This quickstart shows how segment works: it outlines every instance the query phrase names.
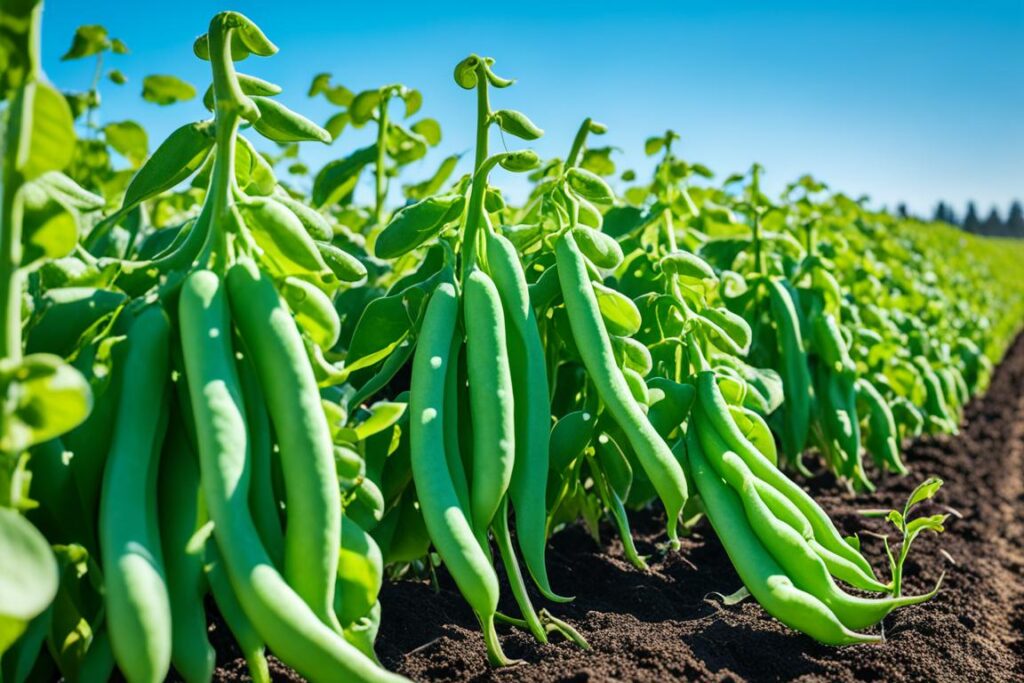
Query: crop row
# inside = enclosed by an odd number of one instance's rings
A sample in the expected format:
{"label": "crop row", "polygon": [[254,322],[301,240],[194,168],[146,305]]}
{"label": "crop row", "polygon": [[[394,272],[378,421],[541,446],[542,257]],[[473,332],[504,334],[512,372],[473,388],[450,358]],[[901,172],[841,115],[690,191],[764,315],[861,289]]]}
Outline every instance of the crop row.
{"label": "crop row", "polygon": [[[258,26],[237,12],[220,12],[193,46],[213,80],[203,99],[211,118],[182,125],[151,153],[138,148],[134,122],[95,126],[98,100],[68,98],[46,81],[38,62],[39,1],[4,2],[0,41],[4,132],[0,267],[0,682],[58,675],[70,681],[107,681],[115,666],[132,683],[163,681],[172,667],[187,681],[210,681],[216,656],[207,636],[206,596],[210,594],[258,681],[269,680],[266,649],[313,681],[398,680],[374,656],[382,581],[407,576],[435,579],[442,564],[477,617],[492,665],[506,665],[498,626],[590,645],[545,605],[573,600],[547,577],[547,539],[569,524],[581,523],[598,539],[601,520],[610,519],[637,571],[648,567],[631,540],[629,514],[654,504],[665,510],[665,552],[679,552],[679,538],[706,516],[751,595],[775,618],[825,644],[880,642],[877,626],[891,610],[931,599],[901,592],[904,561],[917,534],[942,531],[946,516],[914,514],[942,483],[925,479],[902,509],[887,513],[899,540],[883,578],[798,481],[823,468],[855,489],[873,489],[878,472],[913,473],[901,445],[920,434],[956,433],[965,404],[981,390],[1024,318],[1024,285],[1013,275],[1024,248],[875,211],[805,175],[773,198],[761,191],[761,167],[716,182],[709,168],[681,159],[674,131],[648,139],[645,152],[657,162],[649,179],[616,170],[611,147],[594,144],[606,127],[584,120],[564,159],[490,148],[492,131],[529,142],[544,133],[524,112],[491,107],[514,83],[476,54],[456,65],[453,79],[476,107],[476,142],[471,172],[457,177],[458,157],[445,158],[430,179],[402,187],[406,202],[394,212],[387,203],[396,177],[440,141],[440,124],[419,114],[421,94],[400,84],[353,93],[320,74],[309,90],[340,109],[323,128],[275,100],[282,88],[237,69],[278,51]],[[376,142],[329,163],[304,183],[298,142],[329,143],[348,126],[373,126]],[[83,27],[68,55],[78,59],[125,47],[97,27]],[[492,176],[524,174],[531,188],[522,202],[512,203]],[[372,202],[357,202],[355,188],[366,174],[373,176]],[[500,591],[508,589],[519,613],[499,612]],[[132,165],[118,171],[112,151]]]}

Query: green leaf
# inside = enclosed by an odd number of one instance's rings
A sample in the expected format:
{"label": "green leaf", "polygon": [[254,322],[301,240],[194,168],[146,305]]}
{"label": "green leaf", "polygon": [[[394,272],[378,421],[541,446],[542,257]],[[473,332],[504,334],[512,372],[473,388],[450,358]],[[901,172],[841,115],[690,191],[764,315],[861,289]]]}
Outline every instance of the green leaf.
{"label": "green leaf", "polygon": [[586,149],[579,165],[583,168],[601,176],[610,176],[615,173],[616,167],[611,158],[612,147]]}
{"label": "green leaf", "polygon": [[118,38],[111,39],[111,50],[115,53],[121,55],[129,54],[129,50],[127,46],[122,40]]}
{"label": "green leaf", "polygon": [[130,120],[107,124],[103,129],[107,143],[130,162],[136,168],[140,166],[148,154],[148,140],[146,132],[140,124]]}
{"label": "green leaf", "polygon": [[332,141],[337,139],[341,134],[346,126],[350,123],[350,116],[347,110],[334,115],[324,124],[324,128],[332,136]]}
{"label": "green leaf", "polygon": [[0,384],[9,413],[0,417],[4,426],[0,433],[0,452],[19,453],[35,445],[64,434],[80,424],[89,413],[92,403],[92,396],[88,383],[80,373],[57,356],[46,354],[33,354],[23,358],[19,364],[8,360],[0,361]]}
{"label": "green leaf", "polygon": [[590,171],[578,167],[574,167],[567,170],[566,177],[569,187],[576,193],[589,201],[601,204],[611,204],[614,200],[614,193],[605,181],[599,176]]}
{"label": "green leaf", "polygon": [[908,523],[905,530],[905,543],[910,544],[922,531],[929,531],[935,533],[940,533],[945,530],[944,525],[949,516],[948,514],[937,514],[937,515],[915,518]]}
{"label": "green leaf", "polygon": [[330,133],[308,119],[286,107],[275,100],[261,96],[252,96],[251,99],[255,102],[260,113],[260,117],[253,124],[254,128],[263,136],[273,141],[281,143],[304,141],[318,141],[329,144],[332,140]]}
{"label": "green leaf", "polygon": [[380,103],[381,97],[380,91],[376,90],[369,90],[358,93],[353,100],[348,109],[353,124],[357,126],[361,126],[373,118],[374,112]]}
{"label": "green leaf", "polygon": [[632,336],[639,330],[642,322],[641,314],[634,303],[627,297],[616,290],[606,286],[601,283],[592,283],[600,311],[610,333],[619,336]]}
{"label": "green leaf", "polygon": [[650,137],[645,142],[644,150],[646,155],[650,156],[655,154],[663,148],[665,144],[664,138],[660,137]]}
{"label": "green leaf", "polygon": [[58,566],[46,538],[29,522],[13,509],[0,508],[0,557],[5,559],[0,564],[0,656],[18,639],[27,627],[29,622],[44,611],[55,597],[58,587]]}
{"label": "green leaf", "polygon": [[367,165],[375,161],[378,147],[374,144],[356,150],[346,158],[329,162],[318,173],[314,181],[311,195],[313,204],[318,207],[347,202],[353,192],[363,168]]}
{"label": "green leaf", "polygon": [[18,199],[22,202],[23,218],[23,230],[22,239],[24,247],[21,265],[25,267],[45,259],[56,259],[68,255],[74,248],[78,238],[78,228],[76,216],[54,193],[48,191],[45,184],[34,182],[23,185],[18,192]]}
{"label": "green leaf", "polygon": [[126,190],[121,211],[127,210],[141,202],[175,186],[193,175],[205,162],[214,144],[212,125],[212,121],[187,124],[177,129],[160,145],[132,178]]}
{"label": "green leaf", "polygon": [[18,147],[15,158],[15,167],[26,180],[31,180],[46,172],[65,169],[71,161],[75,148],[74,124],[69,105],[64,96],[47,83],[33,80],[20,88],[11,106],[9,115],[7,140],[17,140]]}
{"label": "green leaf", "polygon": [[426,139],[394,122],[390,122],[387,131],[387,153],[398,165],[404,165],[422,158],[426,155],[428,148]]}
{"label": "green leaf", "polygon": [[405,103],[405,110],[404,114],[405,118],[409,118],[419,111],[422,105],[422,95],[420,91],[413,89],[406,89],[400,94]]}
{"label": "green leaf", "polygon": [[403,186],[403,192],[410,199],[419,200],[438,192],[454,171],[459,159],[459,155],[452,155],[445,158],[435,172],[433,176],[422,182],[412,185],[407,185]]}
{"label": "green leaf", "polygon": [[502,130],[515,136],[525,140],[534,140],[540,138],[543,134],[543,130],[537,126],[523,113],[515,110],[498,110],[493,113],[492,116]]}
{"label": "green leaf", "polygon": [[84,25],[78,27],[73,37],[72,43],[66,53],[61,57],[61,61],[75,60],[94,55],[110,48],[112,44],[108,37],[108,30],[101,25]]}
{"label": "green leaf", "polygon": [[118,69],[111,69],[107,75],[109,80],[115,84],[119,85],[123,85],[127,83],[127,78],[123,72]]}
{"label": "green leaf", "polygon": [[899,511],[895,510],[890,510],[886,516],[887,521],[888,521],[902,531],[904,528],[904,517]]}
{"label": "green leaf", "polygon": [[381,432],[397,423],[405,412],[407,404],[403,402],[380,401],[372,405],[367,409],[370,414],[366,419],[354,427],[357,438],[361,441],[373,435]]}
{"label": "green leaf", "polygon": [[930,477],[916,487],[908,499],[905,509],[907,512],[914,506],[923,501],[933,498],[944,483],[939,477]]}
{"label": "green leaf", "polygon": [[375,255],[379,258],[388,259],[395,258],[417,247],[438,233],[446,223],[458,217],[461,213],[465,198],[459,193],[431,197],[398,211],[377,238],[374,247]]}
{"label": "green leaf", "polygon": [[149,75],[144,78],[142,96],[147,101],[163,106],[172,104],[181,101],[187,101],[193,99],[196,95],[195,87],[173,75]]}
{"label": "green leaf", "polygon": [[429,118],[425,118],[418,121],[411,126],[411,130],[415,133],[423,137],[430,146],[435,146],[441,142],[442,134],[440,125],[435,119]]}

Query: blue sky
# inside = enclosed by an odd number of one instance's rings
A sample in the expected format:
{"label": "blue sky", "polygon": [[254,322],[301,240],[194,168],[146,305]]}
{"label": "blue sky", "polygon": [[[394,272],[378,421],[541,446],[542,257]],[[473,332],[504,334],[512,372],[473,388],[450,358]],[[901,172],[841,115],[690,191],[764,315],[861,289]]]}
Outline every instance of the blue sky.
{"label": "blue sky", "polygon": [[[679,151],[688,160],[705,162],[722,176],[761,161],[770,191],[806,171],[853,195],[867,193],[880,205],[906,201],[913,210],[929,211],[939,199],[950,200],[961,213],[968,198],[976,201],[983,213],[1024,193],[1024,0],[878,0],[797,2],[634,1],[449,3],[445,2],[238,1],[229,7],[251,16],[282,49],[274,58],[248,60],[243,69],[284,86],[281,101],[322,123],[331,113],[330,104],[305,97],[312,75],[325,70],[355,91],[399,81],[424,92],[423,114],[440,120],[445,137],[439,150],[409,170],[409,181],[428,176],[444,154],[472,148],[475,99],[452,83],[452,66],[471,51],[494,57],[498,74],[519,79],[515,87],[494,94],[491,105],[522,110],[547,132],[534,146],[542,155],[564,155],[579,122],[588,115],[608,125],[607,143],[620,147],[619,166],[644,172],[651,166],[641,150],[645,137],[671,127],[682,135]],[[102,23],[130,46],[131,54],[107,59],[131,79],[126,86],[102,85],[105,121],[136,118],[151,131],[151,148],[176,126],[205,115],[199,100],[161,108],[140,99],[142,77],[152,73],[173,73],[204,89],[209,80],[208,65],[192,56],[191,43],[224,4],[202,1],[47,0],[43,34],[44,65],[52,81],[64,89],[87,89],[94,62],[59,62],[77,24]],[[366,143],[368,132],[347,130],[331,147],[305,144],[301,155],[314,167]]]}

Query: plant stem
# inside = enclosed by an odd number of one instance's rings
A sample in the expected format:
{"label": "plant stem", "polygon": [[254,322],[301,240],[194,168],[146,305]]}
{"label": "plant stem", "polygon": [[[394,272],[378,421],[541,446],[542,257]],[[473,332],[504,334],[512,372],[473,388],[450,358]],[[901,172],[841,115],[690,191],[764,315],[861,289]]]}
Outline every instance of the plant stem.
{"label": "plant stem", "polygon": [[386,154],[386,137],[389,124],[388,117],[388,103],[390,95],[388,90],[382,97],[378,107],[379,113],[378,121],[377,150],[375,173],[375,224],[379,226],[383,223],[384,204],[386,199],[387,187],[385,172]]}
{"label": "plant stem", "polygon": [[589,132],[592,119],[589,117],[585,118],[577,132],[573,142],[568,156],[565,163],[567,169],[576,165],[580,152],[581,152],[587,136]]}
{"label": "plant stem", "polygon": [[484,64],[482,60],[477,68],[477,114],[476,147],[474,167],[474,173],[481,167],[488,156],[488,136],[491,112],[489,100],[488,82]]}

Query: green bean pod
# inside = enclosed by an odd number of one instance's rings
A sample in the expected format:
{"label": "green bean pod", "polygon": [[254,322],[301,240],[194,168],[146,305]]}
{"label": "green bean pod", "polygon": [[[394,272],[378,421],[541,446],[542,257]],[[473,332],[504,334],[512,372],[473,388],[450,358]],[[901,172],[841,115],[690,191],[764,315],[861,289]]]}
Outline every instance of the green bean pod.
{"label": "green bean pod", "polygon": [[740,498],[748,521],[758,538],[793,581],[797,587],[817,597],[824,602],[848,629],[858,630],[875,625],[894,609],[924,602],[934,596],[938,589],[930,593],[916,596],[892,597],[872,599],[850,595],[837,586],[825,563],[797,531],[774,516],[754,486],[754,476],[739,456],[726,450],[717,454],[706,453],[708,460],[714,460],[717,455],[726,480]]}
{"label": "green bean pod", "polygon": [[212,596],[217,607],[246,662],[250,676],[255,683],[271,683],[271,678],[266,653],[265,643],[243,610],[226,573],[223,561],[216,542],[208,542],[207,553],[210,560],[206,570]]}
{"label": "green bean pod", "polygon": [[894,417],[888,403],[871,382],[864,379],[857,379],[856,388],[858,398],[865,403],[868,409],[868,432],[866,442],[867,449],[875,459],[879,468],[887,468],[896,473],[905,474],[907,470],[900,457],[899,447],[897,442],[898,434]]}
{"label": "green bean pod", "polygon": [[668,535],[674,547],[678,548],[677,528],[678,518],[687,498],[687,487],[682,468],[666,443],[656,431],[634,398],[620,368],[616,362],[608,332],[603,322],[584,258],[570,233],[565,233],[558,241],[556,248],[557,269],[570,325],[585,367],[608,411],[624,433],[666,509]]}
{"label": "green bean pod", "polygon": [[754,484],[759,495],[774,515],[797,531],[814,551],[825,563],[832,576],[856,588],[870,592],[887,593],[891,592],[891,585],[883,584],[872,577],[868,577],[862,569],[847,558],[838,555],[820,544],[814,536],[814,532],[806,516],[787,498],[774,487],[755,477]]}
{"label": "green bean pod", "polygon": [[465,509],[461,507],[449,469],[445,449],[445,389],[458,310],[458,301],[454,286],[446,282],[436,288],[430,299],[419,335],[413,362],[409,409],[410,417],[410,443],[412,474],[429,536],[460,590],[480,621],[490,661],[498,665],[511,663],[502,651],[494,623],[499,593],[497,576],[475,535]]}
{"label": "green bean pod", "polygon": [[237,363],[248,428],[251,454],[251,479],[248,498],[254,522],[261,540],[275,566],[279,568],[283,566],[284,550],[284,536],[281,524],[280,511],[274,489],[273,478],[274,453],[271,426],[266,404],[255,369],[249,357],[245,354]]}
{"label": "green bean pod", "polygon": [[464,284],[464,308],[470,405],[473,424],[473,446],[470,494],[473,528],[483,544],[491,523],[509,486],[515,461],[515,411],[504,316],[498,291],[490,277],[480,269],[474,268]]}
{"label": "green bean pod", "polygon": [[403,679],[381,669],[327,626],[276,570],[261,543],[248,506],[247,495],[251,473],[248,435],[231,338],[228,302],[218,276],[209,271],[196,271],[184,282],[179,299],[179,322],[183,351],[198,438],[202,488],[228,578],[245,613],[261,637],[280,659],[312,681],[399,681]]}
{"label": "green bean pod", "polygon": [[144,400],[129,392],[122,393],[104,475],[99,524],[101,553],[104,573],[106,614],[113,652],[119,668],[130,683],[157,682],[164,680],[170,665],[172,642],[171,611],[156,520],[156,484],[160,447],[165,427],[169,371],[169,321],[161,308],[155,305],[143,312],[129,329],[124,369],[125,377],[149,394]]}
{"label": "green bean pod", "polygon": [[787,281],[780,279],[771,279],[768,283],[769,300],[773,321],[776,327],[779,354],[783,379],[784,403],[782,407],[784,428],[781,434],[784,452],[788,461],[801,467],[801,456],[806,446],[810,425],[812,383],[809,371],[807,353],[801,331],[798,305],[795,300],[796,294]]}
{"label": "green bean pod", "polygon": [[810,594],[797,588],[758,538],[746,519],[741,501],[712,468],[703,454],[701,446],[691,431],[687,444],[687,456],[696,487],[703,501],[707,516],[745,586],[766,611],[787,626],[804,633],[825,644],[834,645],[880,642],[882,637],[855,633],[844,626],[822,601]]}
{"label": "green bean pod", "polygon": [[207,620],[203,602],[206,591],[203,565],[205,556],[200,549],[188,547],[193,535],[200,526],[200,489],[198,464],[176,410],[168,432],[160,465],[159,488],[159,519],[172,621],[172,640],[171,663],[187,683],[197,683],[212,680],[216,654],[207,637]]}
{"label": "green bean pod", "polygon": [[319,390],[294,320],[268,277],[250,260],[233,265],[226,278],[227,292],[235,325],[256,371],[277,438],[286,490],[287,520],[284,542],[284,577],[324,623],[340,631],[333,607],[341,529],[341,504],[335,469],[331,433],[321,405]]}
{"label": "green bean pod", "polygon": [[813,528],[815,539],[824,547],[853,563],[865,574],[865,578],[874,579],[873,570],[861,554],[843,539],[827,515],[813,498],[775,466],[744,437],[729,414],[728,407],[717,385],[715,374],[709,370],[698,374],[697,385],[698,394],[697,405],[698,415],[703,415],[708,428],[714,428],[733,451],[742,457],[755,475],[776,488],[805,516]]}
{"label": "green bean pod", "polygon": [[511,376],[517,379],[513,387],[515,424],[515,460],[509,492],[514,513],[518,542],[527,570],[540,591],[546,598],[556,601],[568,601],[551,590],[545,559],[546,480],[549,463],[549,433],[551,424],[548,380],[544,349],[522,266],[514,246],[503,236],[487,231],[487,266],[501,297],[508,335],[508,352]]}

